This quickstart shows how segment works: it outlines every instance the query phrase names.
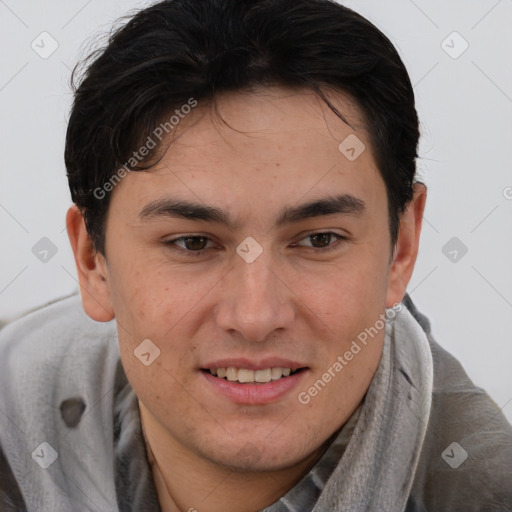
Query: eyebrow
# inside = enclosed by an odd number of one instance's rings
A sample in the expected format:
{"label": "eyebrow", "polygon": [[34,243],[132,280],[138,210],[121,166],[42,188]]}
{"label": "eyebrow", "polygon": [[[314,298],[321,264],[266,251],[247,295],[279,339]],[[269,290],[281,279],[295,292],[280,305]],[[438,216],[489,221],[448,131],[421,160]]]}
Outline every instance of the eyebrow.
{"label": "eyebrow", "polygon": [[[239,227],[239,223],[235,222],[228,213],[216,207],[168,197],[150,202],[140,211],[139,217],[142,221],[161,217],[180,218],[191,220],[218,223],[224,225],[233,230]],[[318,199],[300,205],[285,207],[278,216],[275,223],[276,227],[295,223],[312,218],[334,214],[353,215],[360,215],[366,211],[366,205],[363,200],[349,194],[342,194]]]}

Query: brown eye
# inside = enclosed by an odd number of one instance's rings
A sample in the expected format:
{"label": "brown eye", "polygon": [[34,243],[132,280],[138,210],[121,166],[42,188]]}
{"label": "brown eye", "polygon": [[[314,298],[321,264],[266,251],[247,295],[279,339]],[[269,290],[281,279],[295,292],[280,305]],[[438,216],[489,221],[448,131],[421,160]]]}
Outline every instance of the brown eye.
{"label": "brown eye", "polygon": [[166,245],[173,249],[184,251],[190,253],[202,254],[202,252],[214,246],[211,239],[205,236],[197,236],[184,236],[171,240],[165,242]]}
{"label": "brown eye", "polygon": [[312,246],[316,248],[329,246],[332,238],[332,233],[317,233],[319,234],[310,235],[309,237],[311,241],[312,245]]}
{"label": "brown eye", "polygon": [[315,252],[324,253],[332,249],[338,248],[343,242],[348,241],[348,238],[342,235],[332,232],[321,232],[315,233],[306,236],[293,245],[303,247]]}
{"label": "brown eye", "polygon": [[205,249],[208,241],[208,237],[184,237],[183,240],[185,247],[189,250],[196,251]]}

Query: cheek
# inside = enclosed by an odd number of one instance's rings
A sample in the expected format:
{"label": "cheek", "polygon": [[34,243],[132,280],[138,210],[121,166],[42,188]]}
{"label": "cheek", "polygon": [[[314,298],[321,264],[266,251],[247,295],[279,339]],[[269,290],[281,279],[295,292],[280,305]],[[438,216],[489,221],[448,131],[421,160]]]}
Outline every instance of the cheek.
{"label": "cheek", "polygon": [[381,252],[379,257],[371,250],[364,251],[354,251],[352,255],[339,263],[325,266],[320,272],[304,272],[298,282],[302,282],[302,295],[306,304],[323,318],[335,333],[340,329],[345,330],[350,326],[360,327],[370,321],[375,321],[374,317],[383,311],[385,304],[387,285],[387,263]]}
{"label": "cheek", "polygon": [[[323,354],[321,365],[315,369],[310,385],[319,380],[329,380],[328,389],[316,403],[315,408],[334,407],[344,410],[350,410],[362,396],[376,369],[381,355],[384,332],[381,316],[385,312],[387,263],[385,258],[372,250],[368,250],[346,260],[343,265],[333,266],[324,276],[307,279],[304,294],[306,304],[321,320],[324,325],[328,327],[328,335],[322,344]],[[338,371],[331,367],[341,356],[343,369]],[[323,376],[330,369],[337,377],[327,375]]]}
{"label": "cheek", "polygon": [[[168,381],[170,376],[175,375],[181,380],[188,377],[181,369],[189,366],[197,348],[193,341],[195,333],[205,315],[203,301],[206,294],[216,281],[213,275],[196,281],[190,273],[178,272],[168,266],[159,263],[146,265],[144,271],[136,270],[133,265],[125,265],[124,274],[118,270],[123,268],[122,264],[115,267],[116,271],[112,275],[113,302],[118,328],[120,348],[125,368],[134,370],[140,377],[154,383]],[[151,371],[141,367],[141,361],[136,358],[139,346],[145,340],[151,340],[151,344],[145,342],[149,347],[149,352],[160,353],[151,366]]]}
{"label": "cheek", "polygon": [[328,286],[310,284],[308,288],[308,305],[328,328],[328,337],[323,340],[318,340],[317,354],[321,353],[319,364],[314,368],[311,376],[301,389],[303,402],[308,401],[309,416],[314,423],[316,417],[323,417],[325,432],[331,432],[347,419],[361,401],[379,364],[386,325],[380,319],[384,311],[385,299],[385,286],[379,281],[385,281],[381,272],[370,272],[371,267],[357,266],[349,273],[339,272],[332,277]]}
{"label": "cheek", "polygon": [[129,325],[129,331],[144,336],[166,329],[170,329],[176,320],[185,314],[197,300],[193,286],[185,279],[161,262],[150,258],[151,255],[140,253],[138,262],[134,255],[120,259],[112,265],[112,271],[109,276],[113,304],[117,319],[123,324]]}

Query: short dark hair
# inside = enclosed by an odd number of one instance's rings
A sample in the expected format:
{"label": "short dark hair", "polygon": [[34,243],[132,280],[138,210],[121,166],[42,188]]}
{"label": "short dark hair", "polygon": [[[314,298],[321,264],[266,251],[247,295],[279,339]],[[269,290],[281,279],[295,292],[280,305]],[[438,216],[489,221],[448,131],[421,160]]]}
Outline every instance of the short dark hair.
{"label": "short dark hair", "polygon": [[[412,86],[403,62],[389,39],[369,21],[350,9],[330,0],[165,0],[139,11],[111,33],[106,46],[95,51],[75,67],[71,81],[75,95],[66,135],[65,160],[72,199],[84,215],[87,230],[96,250],[105,255],[105,222],[112,187],[104,187],[120,168],[135,170],[149,170],[161,143],[139,162],[133,162],[132,154],[163,119],[164,115],[194,100],[212,102],[218,93],[275,85],[314,90],[340,118],[345,119],[329,101],[324,92],[328,88],[348,94],[362,112],[375,159],[386,186],[391,240],[395,245],[399,228],[399,217],[412,199],[419,135],[419,125]],[[86,68],[77,85],[78,69]]]}

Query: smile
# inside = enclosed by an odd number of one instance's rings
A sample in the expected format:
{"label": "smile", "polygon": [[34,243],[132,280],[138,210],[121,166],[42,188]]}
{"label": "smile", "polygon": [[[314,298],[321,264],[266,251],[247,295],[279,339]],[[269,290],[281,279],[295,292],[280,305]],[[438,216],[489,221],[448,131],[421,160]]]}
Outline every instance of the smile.
{"label": "smile", "polygon": [[276,367],[258,370],[229,367],[226,368],[217,368],[209,369],[210,374],[217,377],[231,382],[246,383],[260,383],[262,384],[288,377],[302,370],[301,368],[294,371],[290,368]]}
{"label": "smile", "polygon": [[255,370],[232,367],[224,367],[204,369],[199,373],[205,377],[207,387],[214,396],[220,397],[238,405],[262,405],[275,403],[289,396],[293,391],[301,388],[301,383],[311,370],[304,367],[293,370],[288,367],[272,367]]}

